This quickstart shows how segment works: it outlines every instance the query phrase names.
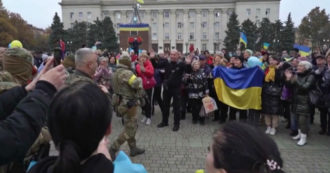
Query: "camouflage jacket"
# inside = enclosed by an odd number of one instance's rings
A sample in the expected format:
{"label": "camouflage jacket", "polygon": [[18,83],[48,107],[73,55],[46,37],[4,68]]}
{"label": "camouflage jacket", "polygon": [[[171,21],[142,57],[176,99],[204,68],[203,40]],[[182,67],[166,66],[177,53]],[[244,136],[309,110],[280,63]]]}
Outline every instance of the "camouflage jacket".
{"label": "camouflage jacket", "polygon": [[114,93],[121,96],[125,99],[129,99],[128,100],[132,99],[136,100],[142,97],[144,92],[142,85],[142,79],[138,77],[136,77],[134,73],[129,68],[124,65],[119,64],[117,69],[115,73],[113,74],[111,78],[111,82]]}
{"label": "camouflage jacket", "polygon": [[16,86],[20,86],[20,84],[18,82],[9,72],[5,71],[0,71],[0,93],[2,93],[2,92],[12,88]]}
{"label": "camouflage jacket", "polygon": [[94,83],[94,81],[85,73],[81,71],[76,69],[72,74],[69,74],[69,76],[66,81],[65,84],[65,86],[68,86],[74,84],[75,82],[82,81],[86,81]]}

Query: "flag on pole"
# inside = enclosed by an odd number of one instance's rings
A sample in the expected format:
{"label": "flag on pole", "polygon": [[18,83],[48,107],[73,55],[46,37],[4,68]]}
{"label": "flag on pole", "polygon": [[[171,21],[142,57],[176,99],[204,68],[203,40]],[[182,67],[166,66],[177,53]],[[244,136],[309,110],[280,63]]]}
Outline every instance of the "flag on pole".
{"label": "flag on pole", "polygon": [[144,4],[144,0],[138,0],[136,1],[140,4]]}
{"label": "flag on pole", "polygon": [[246,49],[247,47],[247,42],[248,44],[247,38],[245,34],[246,33],[240,32],[240,41],[239,42],[244,44],[245,46]]}
{"label": "flag on pole", "polygon": [[268,50],[268,49],[270,45],[270,43],[264,42],[263,44],[263,48],[266,50]]}

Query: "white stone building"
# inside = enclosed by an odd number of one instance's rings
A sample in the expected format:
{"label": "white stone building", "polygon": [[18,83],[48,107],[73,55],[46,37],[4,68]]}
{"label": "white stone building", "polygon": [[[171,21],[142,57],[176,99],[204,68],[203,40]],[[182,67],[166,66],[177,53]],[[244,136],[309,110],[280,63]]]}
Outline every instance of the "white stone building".
{"label": "white stone building", "polygon": [[[264,17],[268,18],[273,22],[279,19],[279,12],[280,0],[145,0],[140,9],[141,22],[149,24],[151,28],[152,46],[154,50],[163,49],[167,51],[171,49],[177,49],[185,53],[189,48],[189,44],[194,44],[194,47],[203,50],[207,49],[211,52],[224,48],[223,43],[228,20],[230,15],[234,10],[238,15],[238,19],[240,23],[249,18],[252,21],[258,24]],[[62,8],[62,17],[65,29],[70,28],[75,21],[83,21],[92,22],[98,18],[102,19],[107,16],[111,17],[116,31],[119,34],[119,24],[130,23],[133,13],[132,5],[136,0],[62,0],[61,4]]]}

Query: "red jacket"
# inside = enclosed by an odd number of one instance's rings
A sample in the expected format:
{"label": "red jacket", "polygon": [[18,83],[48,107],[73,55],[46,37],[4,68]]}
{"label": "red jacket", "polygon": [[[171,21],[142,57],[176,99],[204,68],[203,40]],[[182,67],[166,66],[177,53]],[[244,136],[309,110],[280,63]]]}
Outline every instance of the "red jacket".
{"label": "red jacket", "polygon": [[143,87],[144,89],[148,89],[153,88],[156,84],[156,82],[154,76],[154,69],[150,60],[146,60],[148,61],[144,62],[144,67],[145,71],[143,73],[141,70],[140,64],[136,64],[136,68],[137,76],[142,78]]}

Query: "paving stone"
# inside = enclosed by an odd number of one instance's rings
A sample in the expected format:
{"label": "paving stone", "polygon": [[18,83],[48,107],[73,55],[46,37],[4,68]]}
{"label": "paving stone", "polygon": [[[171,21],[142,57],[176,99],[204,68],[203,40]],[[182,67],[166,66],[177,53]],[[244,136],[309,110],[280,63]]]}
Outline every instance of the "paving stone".
{"label": "paving stone", "polygon": [[[169,126],[161,129],[156,127],[161,120],[161,114],[157,106],[154,117],[152,115],[152,124],[147,126],[139,122],[139,126],[137,134],[137,145],[146,149],[146,154],[132,158],[133,162],[143,164],[150,173],[171,173],[176,172],[181,173],[193,173],[198,169],[205,169],[205,159],[207,152],[207,148],[210,144],[213,132],[221,126],[218,123],[210,121],[212,120],[207,118],[205,126],[191,124],[191,114],[187,114],[186,120],[182,120],[179,132],[173,132],[173,113],[170,117]],[[315,124],[311,126],[311,133],[308,139],[308,144],[303,147],[296,146],[296,141],[293,141],[289,135],[289,130],[284,128],[285,123],[280,123],[280,127],[276,136],[272,137],[275,141],[280,149],[282,158],[284,161],[284,170],[288,173],[330,173],[330,137],[318,135],[319,127],[319,114],[315,115]],[[122,130],[121,120],[117,117],[113,117],[113,129],[110,137],[110,141],[114,140]],[[127,153],[130,152],[126,143],[120,148]],[[264,126],[260,129],[264,131]]]}

